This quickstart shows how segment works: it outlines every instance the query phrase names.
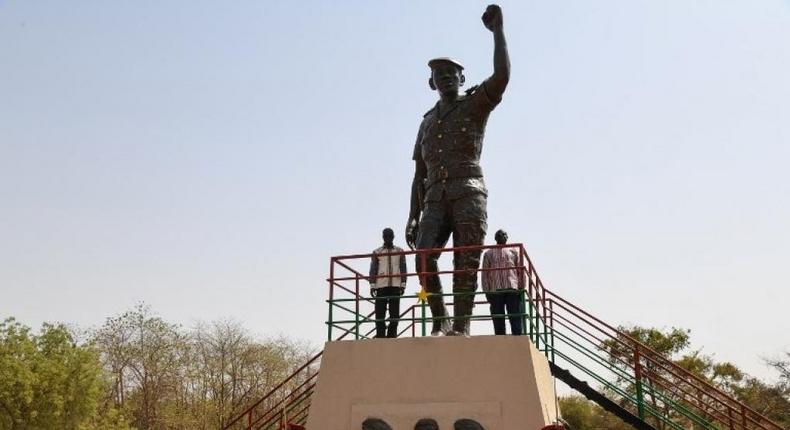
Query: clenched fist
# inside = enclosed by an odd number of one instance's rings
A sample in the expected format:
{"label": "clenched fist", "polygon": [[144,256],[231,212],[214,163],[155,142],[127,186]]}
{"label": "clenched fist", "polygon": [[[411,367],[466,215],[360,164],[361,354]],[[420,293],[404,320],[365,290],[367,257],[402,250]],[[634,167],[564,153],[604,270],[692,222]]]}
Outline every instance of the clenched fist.
{"label": "clenched fist", "polygon": [[502,12],[500,6],[494,4],[490,4],[486,9],[481,18],[484,25],[488,30],[493,31],[501,29],[503,24]]}

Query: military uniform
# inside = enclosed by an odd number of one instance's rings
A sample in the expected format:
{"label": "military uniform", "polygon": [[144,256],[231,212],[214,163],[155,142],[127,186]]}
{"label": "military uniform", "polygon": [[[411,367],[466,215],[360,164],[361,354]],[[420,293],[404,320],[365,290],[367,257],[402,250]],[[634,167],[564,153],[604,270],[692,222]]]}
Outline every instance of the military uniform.
{"label": "military uniform", "polygon": [[[438,101],[435,107],[426,113],[420,127],[412,158],[419,164],[424,162],[426,177],[422,178],[424,187],[423,210],[419,225],[416,245],[418,249],[443,248],[452,234],[454,247],[483,245],[487,227],[487,191],[479,163],[486,124],[490,113],[501,100],[490,97],[486,82],[467,91],[441,110]],[[454,256],[454,270],[468,269],[471,273],[456,273],[453,278],[453,293],[466,293],[454,297],[454,331],[469,334],[469,323],[477,282],[477,272],[480,262],[480,251],[468,252],[456,252]],[[447,316],[443,298],[432,294],[428,300],[434,317]],[[441,293],[442,289],[438,274],[426,279],[426,290],[431,293]],[[432,254],[428,258],[426,271],[434,272],[438,270],[438,254]],[[417,268],[422,271],[421,262],[418,255]],[[439,321],[434,320],[434,332]]]}

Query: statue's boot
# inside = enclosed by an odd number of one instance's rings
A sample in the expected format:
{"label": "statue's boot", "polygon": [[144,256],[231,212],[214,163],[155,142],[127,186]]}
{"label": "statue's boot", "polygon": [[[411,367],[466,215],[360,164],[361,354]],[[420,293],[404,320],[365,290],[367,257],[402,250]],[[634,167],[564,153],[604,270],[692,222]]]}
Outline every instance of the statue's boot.
{"label": "statue's boot", "polygon": [[470,317],[472,312],[474,297],[472,294],[455,296],[454,305],[454,315],[452,331],[447,333],[448,335],[459,336],[470,336]]}
{"label": "statue's boot", "polygon": [[431,332],[431,336],[442,336],[451,330],[449,318],[446,320],[447,312],[442,295],[430,295],[428,300],[433,319],[433,324]]}

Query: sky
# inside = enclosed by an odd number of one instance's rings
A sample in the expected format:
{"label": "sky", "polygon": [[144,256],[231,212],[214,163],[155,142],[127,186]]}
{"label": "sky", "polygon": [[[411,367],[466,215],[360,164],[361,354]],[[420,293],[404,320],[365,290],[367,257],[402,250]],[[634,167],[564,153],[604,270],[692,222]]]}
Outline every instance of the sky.
{"label": "sky", "polygon": [[[61,321],[90,329],[143,301],[165,319],[191,327],[198,321],[233,318],[259,336],[287,335],[321,345],[326,338],[328,268],[331,255],[366,253],[380,245],[381,228],[392,227],[402,247],[413,170],[412,149],[421,117],[437,100],[427,84],[429,58],[453,56],[465,64],[468,84],[478,83],[492,73],[492,36],[478,20],[487,3],[476,1],[87,1],[0,1],[0,318],[11,316],[35,328],[45,321]],[[776,378],[762,360],[790,350],[787,263],[790,247],[790,1],[784,0],[503,1],[504,22],[512,66],[510,86],[488,122],[482,161],[489,190],[489,244],[497,228],[507,229],[511,242],[523,242],[547,287],[611,324],[690,328],[693,347],[765,379]]]}

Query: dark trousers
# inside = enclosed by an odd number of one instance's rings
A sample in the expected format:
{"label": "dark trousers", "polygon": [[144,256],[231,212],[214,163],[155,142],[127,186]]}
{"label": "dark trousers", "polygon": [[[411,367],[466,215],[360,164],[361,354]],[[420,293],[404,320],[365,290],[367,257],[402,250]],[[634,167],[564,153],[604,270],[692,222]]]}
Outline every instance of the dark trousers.
{"label": "dark trousers", "polygon": [[496,293],[486,293],[486,297],[490,305],[490,310],[494,327],[494,331],[496,335],[505,335],[506,333],[504,314],[508,313],[508,318],[510,322],[511,331],[513,335],[522,335],[522,315],[511,315],[523,313],[523,309],[520,297],[519,290],[511,289],[507,290],[500,290]]}
{"label": "dark trousers", "polygon": [[[400,303],[400,297],[404,291],[399,287],[382,287],[376,289],[375,309],[376,327],[376,338],[382,338],[384,337],[393,338],[397,337],[397,331]],[[389,323],[388,328],[385,321],[386,313],[389,307]]]}
{"label": "dark trousers", "polygon": [[[483,245],[487,227],[486,194],[474,194],[451,201],[446,195],[440,201],[427,201],[420,221],[416,245],[418,249],[444,248],[452,235],[454,247]],[[468,270],[453,274],[453,293],[457,294],[451,299],[454,303],[453,330],[469,334],[469,325],[475,298],[474,293],[477,288],[477,271],[480,266],[480,250],[453,253],[454,270]],[[429,293],[428,302],[433,318],[447,316],[439,275],[427,275],[425,289]],[[422,259],[420,255],[416,255],[416,265],[417,271],[437,272],[439,253],[427,255],[426,268],[422,267]],[[433,332],[439,329],[439,320],[434,320]]]}

